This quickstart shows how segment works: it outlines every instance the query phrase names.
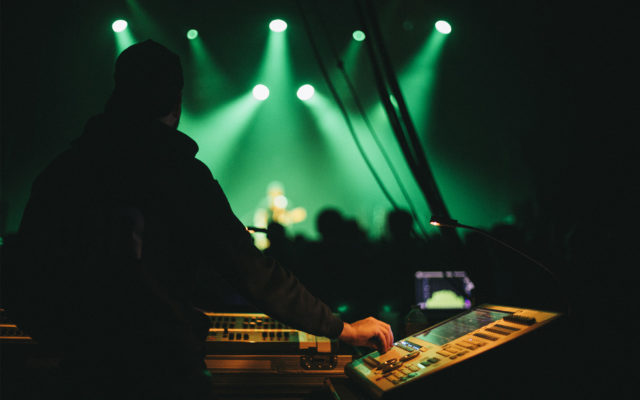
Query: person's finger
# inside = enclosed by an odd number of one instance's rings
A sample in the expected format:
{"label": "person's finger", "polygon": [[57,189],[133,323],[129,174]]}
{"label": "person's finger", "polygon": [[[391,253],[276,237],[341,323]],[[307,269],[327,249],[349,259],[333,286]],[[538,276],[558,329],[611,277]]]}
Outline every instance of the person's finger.
{"label": "person's finger", "polygon": [[383,322],[381,322],[379,327],[380,331],[380,335],[381,339],[385,346],[385,350],[387,350],[393,346],[393,336],[391,330],[390,325]]}

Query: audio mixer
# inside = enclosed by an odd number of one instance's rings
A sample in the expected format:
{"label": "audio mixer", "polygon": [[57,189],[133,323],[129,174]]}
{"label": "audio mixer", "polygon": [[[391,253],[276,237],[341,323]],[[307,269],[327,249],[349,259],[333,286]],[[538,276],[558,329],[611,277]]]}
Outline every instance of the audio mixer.
{"label": "audio mixer", "polygon": [[[374,398],[392,397],[419,387],[421,392],[427,393],[431,383],[436,384],[444,374],[432,375],[451,368],[497,348],[545,325],[559,317],[559,313],[492,305],[482,305],[396,342],[390,350],[383,354],[375,352],[349,363],[345,369],[346,374]],[[452,395],[472,385],[469,376],[489,366],[481,365],[474,370],[465,370],[446,382],[447,388]],[[493,376],[494,381],[482,382],[484,386],[501,385],[500,376]],[[519,354],[513,354],[513,359],[518,358]]]}

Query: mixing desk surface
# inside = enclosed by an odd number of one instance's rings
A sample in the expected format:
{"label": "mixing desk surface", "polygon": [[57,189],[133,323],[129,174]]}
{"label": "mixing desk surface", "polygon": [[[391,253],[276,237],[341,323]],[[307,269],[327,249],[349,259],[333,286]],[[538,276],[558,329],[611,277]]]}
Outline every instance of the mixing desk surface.
{"label": "mixing desk surface", "polygon": [[[560,316],[558,313],[491,305],[483,305],[414,334],[395,343],[389,351],[383,354],[374,352],[347,365],[346,374],[359,384],[372,396],[377,398],[397,395],[419,387],[429,387],[429,383],[437,383],[439,374],[430,379],[431,375],[462,363],[505,344],[545,325]],[[473,370],[458,374],[449,387],[459,391],[470,384],[469,376],[489,367],[485,365]],[[487,386],[500,385],[500,376],[495,374],[493,382],[482,382]],[[511,360],[517,359],[521,354],[512,354]]]}
{"label": "mixing desk surface", "polygon": [[327,338],[308,334],[285,325],[264,314],[258,313],[206,313],[212,322],[207,339],[207,353],[212,354],[290,354],[313,353],[331,353],[336,351],[338,342]]}

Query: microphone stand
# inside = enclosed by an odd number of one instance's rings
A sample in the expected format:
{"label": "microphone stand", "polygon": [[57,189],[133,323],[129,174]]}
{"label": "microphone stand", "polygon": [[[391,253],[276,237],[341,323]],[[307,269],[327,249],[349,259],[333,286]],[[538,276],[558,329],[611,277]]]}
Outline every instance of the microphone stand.
{"label": "microphone stand", "polygon": [[[531,257],[519,250],[481,229],[471,226],[462,224],[455,220],[444,217],[436,217],[432,216],[430,220],[430,224],[438,227],[457,228],[464,228],[479,233],[488,238],[504,246],[517,253],[538,266],[548,273],[561,289],[563,286],[558,278],[552,271],[539,261]],[[568,314],[570,314],[570,304],[563,290],[560,290],[565,304],[564,304]]]}

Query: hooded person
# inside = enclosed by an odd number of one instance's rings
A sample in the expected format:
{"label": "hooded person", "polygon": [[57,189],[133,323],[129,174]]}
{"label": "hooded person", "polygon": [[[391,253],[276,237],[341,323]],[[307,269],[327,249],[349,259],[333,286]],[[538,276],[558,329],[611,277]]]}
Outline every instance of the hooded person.
{"label": "hooded person", "polygon": [[338,338],[355,345],[390,347],[394,339],[388,325],[371,317],[351,324],[342,321],[321,301],[311,294],[291,273],[255,247],[249,233],[233,213],[223,191],[206,166],[196,158],[197,144],[177,128],[180,119],[183,78],[179,57],[159,43],[149,40],[134,45],[122,52],[115,63],[115,87],[103,113],[89,119],[82,135],[35,179],[19,230],[20,258],[11,310],[13,318],[41,344],[52,348],[63,357],[58,389],[68,398],[133,398],[210,399],[213,394],[204,359],[209,320],[198,308],[194,294],[199,270],[211,269],[260,310],[283,323],[315,335]]}

